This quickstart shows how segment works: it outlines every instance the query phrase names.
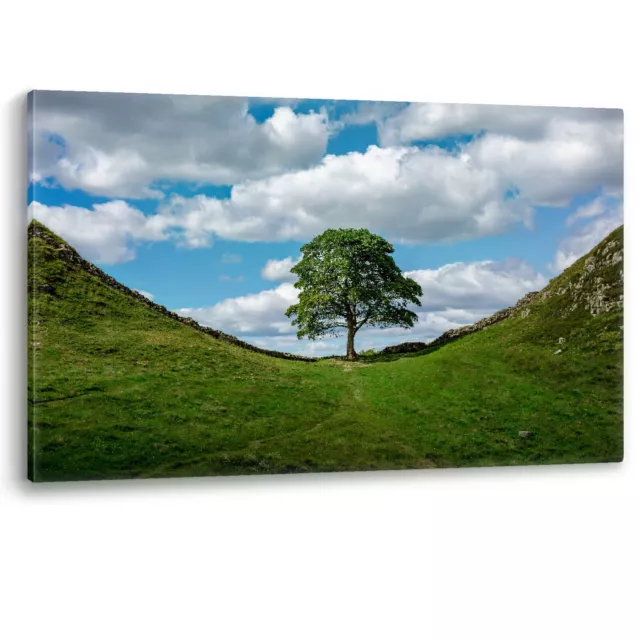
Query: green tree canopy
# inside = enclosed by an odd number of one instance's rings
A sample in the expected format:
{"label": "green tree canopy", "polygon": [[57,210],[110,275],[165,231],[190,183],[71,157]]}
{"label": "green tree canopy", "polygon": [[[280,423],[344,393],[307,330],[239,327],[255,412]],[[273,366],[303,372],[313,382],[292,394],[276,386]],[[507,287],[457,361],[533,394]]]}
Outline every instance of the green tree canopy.
{"label": "green tree canopy", "polygon": [[298,339],[306,337],[313,340],[325,336],[339,336],[345,329],[347,333],[347,359],[355,359],[354,337],[358,330],[365,325],[381,327],[399,326],[409,328],[417,321],[417,315],[406,307],[410,302],[419,306],[422,290],[418,283],[404,276],[392,257],[394,249],[389,242],[365,229],[329,229],[301,248],[302,258],[290,271],[299,277],[294,287],[300,289],[299,302],[288,309],[286,315],[293,318],[292,324],[298,327]]}

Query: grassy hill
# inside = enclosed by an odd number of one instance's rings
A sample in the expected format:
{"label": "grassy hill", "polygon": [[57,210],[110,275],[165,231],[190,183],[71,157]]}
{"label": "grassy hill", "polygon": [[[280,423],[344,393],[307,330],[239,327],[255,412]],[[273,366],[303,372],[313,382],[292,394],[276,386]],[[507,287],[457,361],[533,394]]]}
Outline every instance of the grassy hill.
{"label": "grassy hill", "polygon": [[272,357],[219,332],[200,328],[192,321],[179,318],[110,279],[43,226],[33,222],[29,233],[29,474],[36,481],[145,477],[617,461],[622,459],[622,227],[501,322],[416,353],[374,356],[353,364],[337,359],[315,361]]}

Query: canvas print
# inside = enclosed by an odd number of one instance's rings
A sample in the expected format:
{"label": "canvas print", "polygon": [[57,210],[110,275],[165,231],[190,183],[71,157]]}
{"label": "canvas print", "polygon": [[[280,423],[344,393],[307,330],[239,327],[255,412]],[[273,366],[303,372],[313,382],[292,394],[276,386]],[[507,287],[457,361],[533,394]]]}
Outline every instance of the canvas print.
{"label": "canvas print", "polygon": [[28,471],[35,482],[137,478],[420,469],[449,467],[616,462],[623,457],[623,113],[617,109],[33,91],[28,97],[29,184],[28,189]]}

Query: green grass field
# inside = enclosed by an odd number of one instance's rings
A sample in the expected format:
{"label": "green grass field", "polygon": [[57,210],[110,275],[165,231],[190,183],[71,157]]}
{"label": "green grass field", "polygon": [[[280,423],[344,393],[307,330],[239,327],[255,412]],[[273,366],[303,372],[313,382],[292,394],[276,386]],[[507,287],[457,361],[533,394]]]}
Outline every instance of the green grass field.
{"label": "green grass field", "polygon": [[[112,288],[62,258],[44,238],[30,238],[29,471],[34,481],[386,469],[620,461],[623,455],[622,354],[622,308],[615,308],[594,317],[582,307],[572,308],[576,287],[586,296],[604,283],[610,300],[622,294],[621,264],[599,266],[586,274],[584,257],[547,287],[550,297],[533,302],[528,317],[517,316],[433,350],[402,356],[370,356],[352,364],[339,359],[304,362],[283,360],[255,353],[198,332]],[[612,240],[622,247],[622,227],[591,253],[597,257]],[[519,437],[519,431],[531,431],[529,438]]]}

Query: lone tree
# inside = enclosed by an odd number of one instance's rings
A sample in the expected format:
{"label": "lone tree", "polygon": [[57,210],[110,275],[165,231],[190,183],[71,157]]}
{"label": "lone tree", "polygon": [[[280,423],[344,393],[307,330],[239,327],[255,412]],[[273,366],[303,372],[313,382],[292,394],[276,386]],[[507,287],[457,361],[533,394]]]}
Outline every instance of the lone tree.
{"label": "lone tree", "polygon": [[345,328],[347,332],[347,360],[355,360],[357,356],[354,346],[356,332],[365,325],[381,327],[398,326],[409,328],[417,321],[417,315],[406,307],[408,303],[419,304],[422,290],[418,283],[404,276],[391,255],[394,251],[393,246],[383,238],[363,229],[329,229],[302,247],[302,258],[290,271],[299,277],[295,287],[301,290],[298,304],[293,305],[285,312],[288,317],[293,317],[292,324],[298,327],[297,338],[307,337],[313,340],[323,336],[338,336]]}

